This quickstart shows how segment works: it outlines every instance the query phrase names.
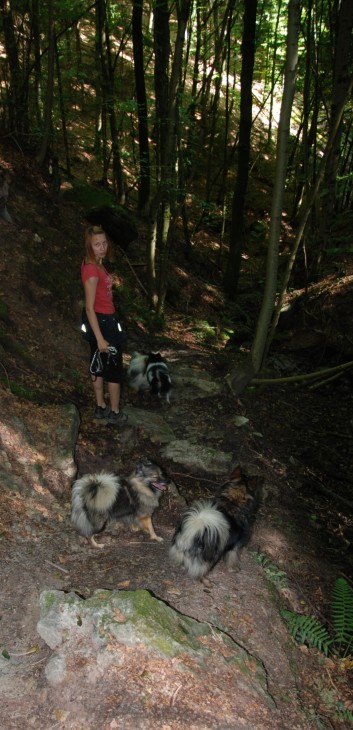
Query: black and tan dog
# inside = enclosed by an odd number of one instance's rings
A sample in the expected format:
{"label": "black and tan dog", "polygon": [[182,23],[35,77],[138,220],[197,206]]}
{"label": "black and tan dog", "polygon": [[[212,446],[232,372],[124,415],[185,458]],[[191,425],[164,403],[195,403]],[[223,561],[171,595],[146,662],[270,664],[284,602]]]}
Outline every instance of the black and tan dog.
{"label": "black and tan dog", "polygon": [[239,568],[239,556],[241,548],[247,543],[250,537],[251,525],[259,503],[263,479],[259,477],[248,477],[243,473],[238,465],[232,472],[229,480],[218,489],[213,499],[196,501],[185,512],[173,536],[170,551],[170,556],[174,563],[184,567],[191,578],[202,578],[223,558],[228,568]]}
{"label": "black and tan dog", "polygon": [[130,523],[132,529],[136,530],[140,527],[154,540],[161,542],[163,538],[156,535],[152,522],[152,514],[158,506],[161,495],[167,488],[168,481],[159,466],[147,457],[136,462],[134,469],[129,477],[123,478],[113,473],[103,471],[98,473],[84,475],[73,483],[72,498],[71,521],[80,534],[88,538],[94,547],[101,548],[105,546],[96,542],[94,536],[102,532],[109,521],[124,521]]}

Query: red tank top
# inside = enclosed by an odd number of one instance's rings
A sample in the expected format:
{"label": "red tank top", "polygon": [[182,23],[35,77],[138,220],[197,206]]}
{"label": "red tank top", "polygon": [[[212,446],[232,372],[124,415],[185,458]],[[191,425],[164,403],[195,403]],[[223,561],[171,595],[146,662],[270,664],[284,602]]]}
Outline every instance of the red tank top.
{"label": "red tank top", "polygon": [[92,263],[85,263],[83,260],[81,268],[81,276],[83,285],[89,278],[98,278],[94,307],[95,312],[106,314],[113,314],[115,311],[112,292],[112,278],[106,270],[105,268]]}

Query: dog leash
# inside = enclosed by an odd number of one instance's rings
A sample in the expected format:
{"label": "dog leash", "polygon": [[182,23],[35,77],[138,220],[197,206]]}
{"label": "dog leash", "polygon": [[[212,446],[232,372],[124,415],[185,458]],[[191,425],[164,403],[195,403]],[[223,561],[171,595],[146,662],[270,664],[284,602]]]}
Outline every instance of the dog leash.
{"label": "dog leash", "polygon": [[[101,352],[97,349],[94,354],[91,361],[90,366],[90,373],[96,376],[103,372],[103,364],[101,356]],[[107,362],[108,365],[110,361],[110,358],[116,356],[118,352],[117,348],[113,346],[109,345],[108,347]]]}

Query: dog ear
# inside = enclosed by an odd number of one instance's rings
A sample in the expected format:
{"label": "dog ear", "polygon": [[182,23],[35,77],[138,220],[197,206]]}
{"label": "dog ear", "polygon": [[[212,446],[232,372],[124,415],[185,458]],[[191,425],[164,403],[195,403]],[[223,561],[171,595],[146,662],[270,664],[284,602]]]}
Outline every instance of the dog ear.
{"label": "dog ear", "polygon": [[249,478],[248,486],[254,491],[261,493],[264,483],[264,477],[258,476],[254,476]]}
{"label": "dog ear", "polygon": [[242,475],[241,468],[238,464],[237,466],[233,467],[230,475],[229,480],[236,480],[240,481],[242,479]]}
{"label": "dog ear", "polygon": [[135,469],[137,473],[139,476],[143,476],[144,470],[147,466],[151,466],[152,462],[147,458],[146,457],[139,459],[135,464]]}
{"label": "dog ear", "polygon": [[164,358],[162,356],[159,352],[156,352],[150,351],[148,355],[148,359],[149,363],[156,363],[165,362]]}
{"label": "dog ear", "polygon": [[135,463],[135,470],[138,475],[140,475],[142,474],[142,470],[143,464],[142,459],[141,459],[136,462]]}

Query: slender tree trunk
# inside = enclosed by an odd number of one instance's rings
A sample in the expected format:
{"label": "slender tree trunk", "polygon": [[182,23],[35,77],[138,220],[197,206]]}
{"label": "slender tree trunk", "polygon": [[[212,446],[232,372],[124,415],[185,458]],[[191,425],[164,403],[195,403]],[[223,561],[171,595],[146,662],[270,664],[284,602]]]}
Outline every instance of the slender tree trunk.
{"label": "slender tree trunk", "polygon": [[[234,7],[235,3],[234,2],[230,8],[227,22],[226,39],[226,75],[225,104],[225,126],[224,131],[223,154],[220,188],[218,198],[222,205],[222,208],[225,213],[226,205],[225,199],[226,191],[226,183],[228,172],[228,165],[229,167],[228,157],[229,135],[232,106],[230,102],[230,77],[231,79],[230,67],[232,52],[232,47],[231,34],[234,17]],[[235,81],[233,79],[233,90]],[[225,220],[225,216],[223,216],[223,221]]]}
{"label": "slender tree trunk", "polygon": [[[337,110],[341,105],[342,99],[346,99],[346,91],[350,81],[351,72],[350,59],[352,58],[353,46],[353,36],[352,32],[353,24],[353,0],[341,0],[338,7],[337,29],[335,51],[335,59],[333,89],[331,111],[331,127],[335,126],[337,114]],[[330,152],[325,174],[326,188],[327,192],[322,200],[322,215],[326,223],[326,231],[330,231],[331,223],[335,211],[336,197],[336,181],[340,158],[340,145],[342,130],[342,125],[341,123],[335,136],[335,146]]]}
{"label": "slender tree trunk", "polygon": [[121,205],[125,203],[125,181],[121,161],[118,134],[118,127],[116,119],[115,102],[114,73],[110,43],[110,39],[106,13],[106,4],[105,0],[98,0],[96,7],[98,17],[97,21],[99,30],[98,42],[102,76],[102,89],[103,101],[109,121],[111,137],[112,153],[113,179],[116,187],[118,201]]}
{"label": "slender tree trunk", "polygon": [[47,88],[46,93],[44,113],[44,123],[41,146],[38,155],[38,162],[39,166],[44,166],[48,151],[52,145],[52,134],[53,130],[52,125],[53,97],[54,84],[55,66],[55,36],[54,13],[54,0],[50,0],[48,9],[49,13],[48,24],[48,35],[49,41],[48,56]]}
{"label": "slender tree trunk", "polygon": [[309,215],[317,198],[322,183],[324,178],[326,166],[335,143],[335,138],[340,126],[345,106],[352,92],[353,86],[353,76],[346,91],[346,97],[342,99],[340,108],[336,110],[336,117],[334,126],[331,129],[330,135],[320,162],[320,166],[316,178],[315,183],[307,199],[302,203],[297,229],[296,236],[283,279],[282,288],[276,307],[271,326],[268,336],[265,349],[265,355],[267,354],[277,326],[281,310],[298,249],[303,236]]}
{"label": "slender tree trunk", "polygon": [[238,164],[235,188],[233,199],[229,254],[224,279],[224,288],[227,295],[230,299],[236,299],[240,271],[241,257],[243,249],[244,211],[249,172],[250,148],[250,143],[252,123],[252,90],[255,49],[256,18],[257,0],[247,0],[245,7],[242,52],[241,91],[241,98],[238,153]]}
{"label": "slender tree trunk", "polygon": [[291,114],[294,95],[298,58],[298,38],[300,22],[300,0],[289,0],[288,9],[288,27],[285,76],[277,141],[276,170],[271,210],[271,217],[269,234],[265,289],[254,340],[250,355],[242,369],[237,367],[230,371],[226,379],[233,393],[237,394],[243,390],[254,375],[261,367],[265,350],[268,332],[274,307],[277,282],[278,260],[278,251],[281,228],[281,222],[286,175]]}
{"label": "slender tree trunk", "polygon": [[312,11],[313,0],[308,0],[308,9],[306,21],[306,50],[305,71],[303,93],[303,103],[302,122],[299,127],[297,137],[297,144],[293,146],[293,152],[292,157],[289,161],[290,166],[293,164],[296,157],[295,152],[300,143],[300,137],[302,137],[299,158],[299,164],[296,165],[298,177],[295,192],[295,196],[291,218],[293,221],[295,219],[300,201],[307,191],[310,184],[309,159],[311,152],[309,142],[310,82],[313,65],[315,60],[313,52]]}
{"label": "slender tree trunk", "polygon": [[143,211],[149,201],[150,193],[150,162],[148,132],[148,112],[144,69],[143,50],[142,15],[142,9],[143,5],[142,0],[133,0],[133,7],[132,23],[133,43],[134,67],[136,94],[138,121],[139,153],[140,177],[138,191],[138,210]]}
{"label": "slender tree trunk", "polygon": [[31,17],[31,31],[33,39],[34,53],[34,89],[35,91],[34,96],[35,118],[38,128],[41,128],[42,123],[42,119],[41,96],[42,98],[41,61],[40,34],[39,9],[39,0],[32,0]]}
{"label": "slender tree trunk", "polygon": [[[181,88],[180,86],[184,41],[192,0],[183,0],[177,5],[178,23],[171,69],[169,74],[169,6],[167,0],[161,0],[155,7],[155,82],[157,129],[157,144],[160,148],[157,177],[157,190],[150,207],[150,215],[152,222],[152,230],[148,255],[148,267],[149,289],[151,304],[158,315],[162,314],[166,291],[169,254],[177,196],[177,172],[176,168],[178,136],[176,126],[178,118],[178,107],[180,103]],[[157,250],[159,255],[159,271],[157,279],[153,255]]]}
{"label": "slender tree trunk", "polygon": [[271,63],[271,71],[270,94],[269,124],[268,126],[267,141],[268,145],[270,145],[272,138],[272,130],[273,108],[274,101],[275,83],[277,63],[277,42],[279,22],[281,13],[281,8],[282,2],[279,0],[277,10],[276,22],[274,35],[272,48],[273,48]]}
{"label": "slender tree trunk", "polygon": [[186,146],[185,151],[185,158],[188,163],[189,171],[186,178],[191,181],[195,172],[197,156],[196,152],[199,141],[196,126],[196,114],[199,78],[199,69],[201,53],[201,31],[200,8],[197,4],[196,11],[196,29],[194,29],[196,36],[194,54],[191,89],[191,101],[187,110],[188,116],[188,129]]}
{"label": "slender tree trunk", "polygon": [[147,255],[147,268],[148,288],[151,308],[157,310],[160,305],[157,288],[156,265],[156,250],[167,243],[161,239],[164,198],[166,192],[162,186],[162,181],[167,180],[166,169],[166,143],[168,110],[169,45],[169,9],[168,0],[161,0],[154,8],[154,37],[155,59],[154,75],[155,83],[156,123],[155,129],[156,143],[155,147],[156,153],[156,179],[157,189],[150,206],[149,214],[152,222],[151,227],[151,233]]}
{"label": "slender tree trunk", "polygon": [[215,148],[219,121],[219,105],[222,83],[222,79],[223,67],[226,56],[227,50],[225,39],[228,15],[232,12],[233,1],[231,0],[227,4],[226,8],[221,19],[219,16],[219,7],[216,2],[213,7],[214,19],[215,51],[214,54],[213,66],[215,71],[214,88],[210,112],[210,125],[208,151],[208,158],[206,176],[205,200],[209,202],[211,193],[211,181],[214,176],[214,169],[215,161],[219,157]]}
{"label": "slender tree trunk", "polygon": [[64,96],[63,91],[61,74],[59,53],[56,38],[55,40],[55,54],[56,64],[58,83],[58,89],[59,103],[61,115],[62,130],[67,172],[70,177],[71,174],[71,165],[67,132],[66,115],[64,101]]}
{"label": "slender tree trunk", "polygon": [[27,135],[29,127],[28,100],[28,80],[25,81],[20,63],[10,1],[8,0],[0,0],[0,7],[2,18],[3,30],[6,52],[10,75],[10,89],[9,94],[10,98],[9,109],[10,130],[19,137]]}

